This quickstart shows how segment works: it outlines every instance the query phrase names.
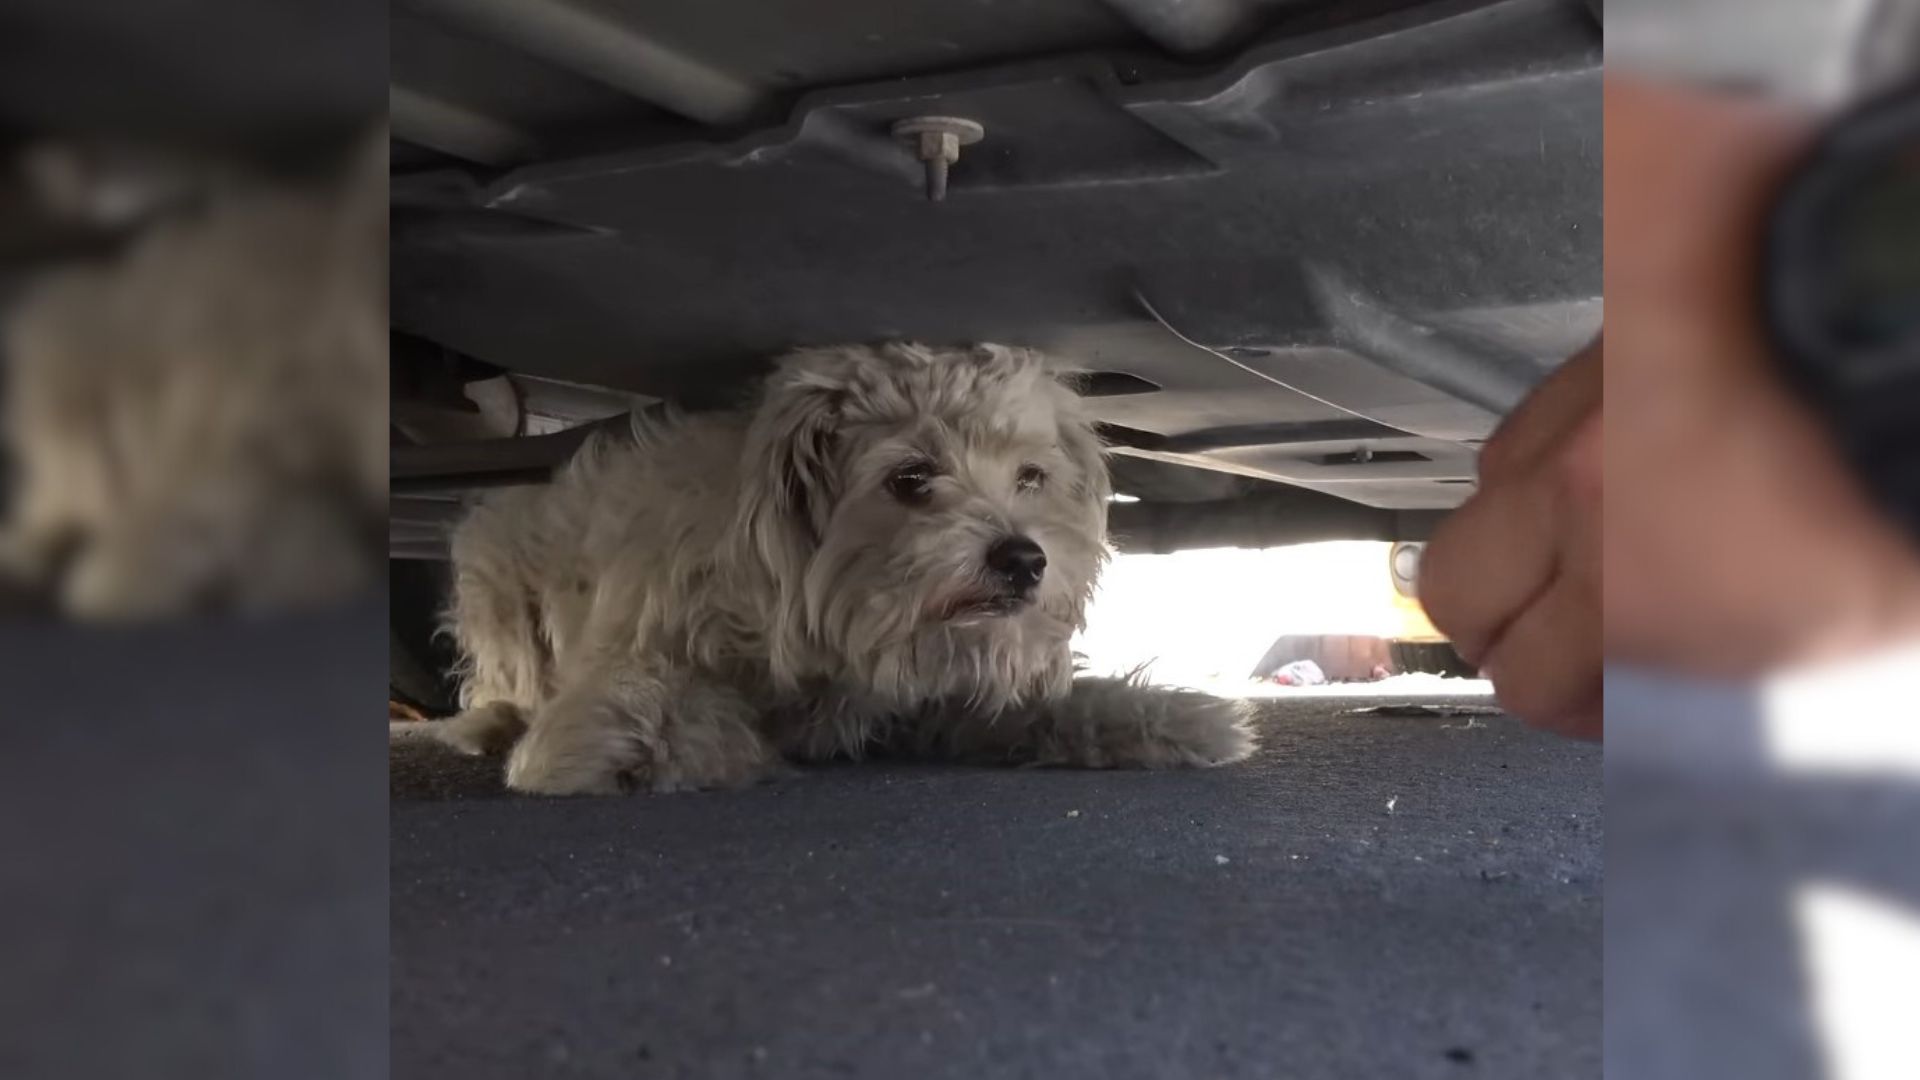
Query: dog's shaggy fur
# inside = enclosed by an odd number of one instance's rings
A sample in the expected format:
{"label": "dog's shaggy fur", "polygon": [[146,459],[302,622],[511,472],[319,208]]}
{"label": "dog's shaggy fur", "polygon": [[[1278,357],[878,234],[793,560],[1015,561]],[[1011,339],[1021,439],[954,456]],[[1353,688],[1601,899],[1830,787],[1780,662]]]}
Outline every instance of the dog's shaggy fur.
{"label": "dog's shaggy fur", "polygon": [[374,581],[384,554],[387,478],[386,136],[384,130],[368,136],[343,174],[301,185],[253,184],[224,191],[205,208],[163,220],[113,260],[57,272],[35,285],[7,317],[4,434],[18,483],[0,537],[0,582],[20,592],[48,595],[70,616],[145,619],[213,607],[263,612],[329,601]]}
{"label": "dog's shaggy fur", "polygon": [[1069,648],[1105,559],[1104,518],[1110,490],[1101,446],[1076,397],[1035,353],[990,345],[963,352],[902,345],[800,351],[781,362],[753,412],[678,418],[590,442],[549,487],[508,490],[481,503],[454,535],[455,597],[449,624],[466,659],[461,715],[445,725],[445,738],[472,753],[513,745],[507,783],[527,792],[584,793],[744,785],[777,771],[783,758],[806,760],[884,751],[1031,764],[1101,767],[1211,765],[1242,759],[1254,745],[1239,703],[1125,680],[1076,678]]}

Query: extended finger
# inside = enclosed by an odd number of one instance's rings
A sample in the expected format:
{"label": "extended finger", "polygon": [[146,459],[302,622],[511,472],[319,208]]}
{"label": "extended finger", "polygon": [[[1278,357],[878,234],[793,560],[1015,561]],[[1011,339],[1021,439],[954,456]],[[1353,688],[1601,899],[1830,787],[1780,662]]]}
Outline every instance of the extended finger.
{"label": "extended finger", "polygon": [[1529,606],[1548,585],[1554,565],[1553,503],[1533,484],[1505,484],[1482,489],[1438,526],[1423,556],[1418,585],[1420,601],[1435,626],[1450,637],[1461,657],[1478,665],[1505,626]]}
{"label": "extended finger", "polygon": [[1574,574],[1557,574],[1539,599],[1512,621],[1493,644],[1483,667],[1504,707],[1534,725],[1561,730],[1587,725],[1602,692],[1601,615],[1597,583]]}

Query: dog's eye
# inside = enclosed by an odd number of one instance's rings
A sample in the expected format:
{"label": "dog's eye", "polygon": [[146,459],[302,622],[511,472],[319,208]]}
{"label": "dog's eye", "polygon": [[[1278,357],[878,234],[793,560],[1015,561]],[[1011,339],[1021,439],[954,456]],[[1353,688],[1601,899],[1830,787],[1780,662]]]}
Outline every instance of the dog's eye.
{"label": "dog's eye", "polygon": [[902,503],[919,504],[926,502],[932,495],[931,484],[934,472],[931,466],[922,461],[897,468],[887,479],[886,487],[890,494]]}
{"label": "dog's eye", "polygon": [[1026,465],[1021,468],[1016,477],[1017,488],[1022,491],[1035,491],[1042,487],[1047,479],[1047,473],[1041,467],[1034,465]]}

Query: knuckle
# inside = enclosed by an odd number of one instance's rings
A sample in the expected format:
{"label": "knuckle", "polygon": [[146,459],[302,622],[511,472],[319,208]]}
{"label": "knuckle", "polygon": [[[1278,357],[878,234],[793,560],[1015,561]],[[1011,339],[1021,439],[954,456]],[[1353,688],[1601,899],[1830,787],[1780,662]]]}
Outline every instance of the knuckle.
{"label": "knuckle", "polygon": [[1497,434],[1482,446],[1478,459],[1478,473],[1481,485],[1503,482],[1519,467],[1519,459],[1512,439]]}
{"label": "knuckle", "polygon": [[1605,474],[1600,425],[1597,420],[1584,423],[1556,456],[1554,466],[1557,485],[1569,496],[1583,503],[1597,504],[1602,500]]}
{"label": "knuckle", "polygon": [[1553,699],[1551,694],[1531,680],[1524,677],[1516,678],[1512,673],[1502,672],[1494,676],[1495,698],[1504,710],[1533,724],[1550,723],[1553,718]]}

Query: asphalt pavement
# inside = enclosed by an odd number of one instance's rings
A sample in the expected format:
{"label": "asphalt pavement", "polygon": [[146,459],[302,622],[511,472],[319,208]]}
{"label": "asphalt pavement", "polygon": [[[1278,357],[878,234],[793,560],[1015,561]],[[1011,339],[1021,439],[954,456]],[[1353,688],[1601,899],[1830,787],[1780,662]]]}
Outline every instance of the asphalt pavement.
{"label": "asphalt pavement", "polygon": [[1506,716],[1364,716],[1353,710],[1405,700],[1310,698],[1263,703],[1264,748],[1246,764],[1205,772],[1076,772],[872,763],[818,768],[750,791],[595,799],[530,799],[502,792],[496,762],[460,759],[398,724],[391,739],[391,1055],[395,1078],[654,1077],[1507,1077],[1532,1079],[1600,1076],[1602,988],[1602,751],[1528,730]]}

